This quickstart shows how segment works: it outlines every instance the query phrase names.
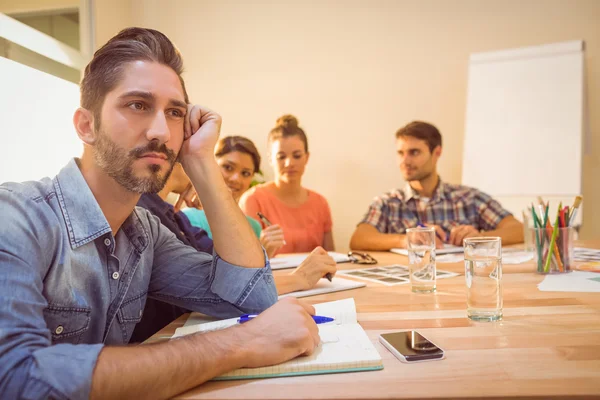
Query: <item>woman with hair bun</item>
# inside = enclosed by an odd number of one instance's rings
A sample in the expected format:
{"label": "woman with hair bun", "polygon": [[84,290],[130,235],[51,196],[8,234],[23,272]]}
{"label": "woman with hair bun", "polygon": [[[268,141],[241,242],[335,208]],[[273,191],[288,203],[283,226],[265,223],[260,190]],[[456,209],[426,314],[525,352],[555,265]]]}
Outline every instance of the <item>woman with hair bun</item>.
{"label": "woman with hair bun", "polygon": [[[319,194],[302,186],[302,178],[309,156],[307,136],[293,115],[284,115],[277,120],[276,125],[268,135],[269,152],[268,157],[275,174],[274,181],[255,186],[246,192],[240,200],[240,206],[247,216],[254,218],[264,224],[260,240],[270,256],[281,253],[309,252],[319,246],[330,252],[334,250],[331,213],[326,199]],[[258,215],[259,211],[272,224],[267,227]]]}
{"label": "woman with hair bun", "polygon": [[[260,169],[261,157],[252,141],[247,138],[239,136],[230,136],[220,139],[215,148],[215,157],[220,167],[224,179],[232,194],[234,200],[238,201],[240,197],[250,186],[253,178]],[[318,247],[310,250],[311,254],[295,269],[288,274],[274,276],[278,294],[282,294],[302,290],[312,289],[322,277],[327,275],[334,276],[337,269],[335,261],[327,253],[323,248]],[[212,239],[211,230],[203,210],[188,208],[182,211],[188,218],[192,225],[204,229]],[[270,242],[278,238],[273,238],[271,234],[265,236],[261,234],[261,225],[254,219],[247,217],[254,231],[261,240],[261,244],[266,248],[279,248],[280,244]]]}

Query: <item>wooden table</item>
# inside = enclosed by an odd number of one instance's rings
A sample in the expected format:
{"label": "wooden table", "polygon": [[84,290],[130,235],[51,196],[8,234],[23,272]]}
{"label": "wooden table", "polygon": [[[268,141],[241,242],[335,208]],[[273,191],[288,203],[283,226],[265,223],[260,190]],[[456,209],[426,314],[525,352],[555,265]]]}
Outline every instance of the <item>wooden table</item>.
{"label": "wooden table", "polygon": [[[437,268],[462,273],[458,277],[438,280],[436,294],[413,294],[408,285],[390,287],[368,282],[365,288],[305,298],[311,304],[354,297],[357,306],[358,320],[383,358],[384,369],[379,371],[222,382],[208,382],[178,397],[189,399],[285,399],[420,398],[471,398],[475,397],[498,398],[569,398],[600,397],[600,293],[540,292],[536,286],[544,277],[535,273],[534,263],[503,266],[504,320],[495,323],[471,322],[466,315],[466,295],[463,263],[450,264],[439,264]],[[378,342],[379,333],[410,329],[418,330],[445,350],[446,360],[412,364],[401,363]],[[370,252],[383,266],[396,263],[407,264],[406,257],[389,253]],[[160,340],[174,332],[175,328],[182,325],[187,317],[183,316],[148,340]],[[353,269],[360,266],[353,264],[340,264],[338,269]],[[599,241],[588,244],[600,247]],[[274,274],[287,273],[280,270]]]}

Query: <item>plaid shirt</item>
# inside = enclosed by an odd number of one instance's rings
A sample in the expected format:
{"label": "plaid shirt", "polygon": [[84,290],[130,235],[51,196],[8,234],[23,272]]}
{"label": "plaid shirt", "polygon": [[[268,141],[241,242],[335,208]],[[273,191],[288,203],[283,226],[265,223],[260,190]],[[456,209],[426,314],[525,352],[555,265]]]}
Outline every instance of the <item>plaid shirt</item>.
{"label": "plaid shirt", "polygon": [[440,225],[447,234],[457,225],[471,225],[481,231],[488,231],[496,228],[500,221],[511,214],[490,196],[476,189],[460,185],[455,185],[444,183],[440,180],[438,185],[434,191],[432,198],[428,199],[420,197],[407,183],[404,189],[397,189],[375,198],[361,222],[372,225],[381,233],[405,233],[407,228],[416,227],[419,223]]}

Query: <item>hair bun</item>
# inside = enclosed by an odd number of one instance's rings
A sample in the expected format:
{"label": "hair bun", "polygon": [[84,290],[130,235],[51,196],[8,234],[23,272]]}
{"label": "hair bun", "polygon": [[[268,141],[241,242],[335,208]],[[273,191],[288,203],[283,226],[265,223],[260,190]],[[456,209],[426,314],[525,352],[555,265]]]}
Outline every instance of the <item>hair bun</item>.
{"label": "hair bun", "polygon": [[285,129],[294,130],[299,127],[298,126],[298,122],[297,118],[290,114],[286,114],[277,119],[276,123],[276,127],[281,127]]}

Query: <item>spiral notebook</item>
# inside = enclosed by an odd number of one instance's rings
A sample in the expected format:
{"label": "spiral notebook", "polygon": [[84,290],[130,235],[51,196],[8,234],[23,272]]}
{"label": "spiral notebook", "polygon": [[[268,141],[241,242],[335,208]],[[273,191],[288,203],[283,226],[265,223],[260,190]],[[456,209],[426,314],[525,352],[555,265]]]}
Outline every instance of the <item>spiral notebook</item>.
{"label": "spiral notebook", "polygon": [[[334,322],[318,325],[321,342],[312,355],[308,356],[302,356],[278,365],[258,368],[246,368],[238,369],[217,377],[212,380],[231,380],[263,378],[335,373],[376,370],[384,369],[381,357],[363,329],[357,322],[354,298],[342,300],[318,304],[315,305],[316,314],[335,318]],[[173,338],[179,337],[198,332],[205,332],[223,329],[237,324],[237,318],[181,327],[177,329]]]}

